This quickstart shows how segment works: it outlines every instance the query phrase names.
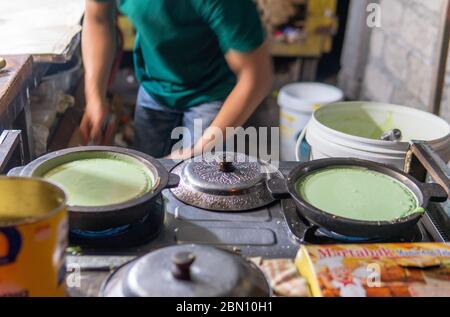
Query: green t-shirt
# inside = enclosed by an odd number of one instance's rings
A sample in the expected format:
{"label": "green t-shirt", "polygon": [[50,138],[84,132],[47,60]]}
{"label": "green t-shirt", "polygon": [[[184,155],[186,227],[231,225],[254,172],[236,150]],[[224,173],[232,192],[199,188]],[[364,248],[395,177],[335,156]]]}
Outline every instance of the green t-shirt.
{"label": "green t-shirt", "polygon": [[169,107],[181,109],[191,107],[208,102],[224,100],[235,86],[236,78],[225,61],[224,54],[231,50],[242,52],[249,52],[259,47],[264,42],[264,33],[256,7],[252,0],[117,0],[119,10],[131,20],[137,32],[134,56],[136,72],[138,79],[149,94],[161,103]]}

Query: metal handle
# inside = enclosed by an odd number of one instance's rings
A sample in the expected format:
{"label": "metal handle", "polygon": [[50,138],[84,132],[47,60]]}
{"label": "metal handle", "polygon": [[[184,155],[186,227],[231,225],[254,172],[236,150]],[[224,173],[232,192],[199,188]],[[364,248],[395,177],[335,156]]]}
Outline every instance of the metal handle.
{"label": "metal handle", "polygon": [[410,144],[410,148],[407,154],[404,171],[424,183],[426,180],[427,172],[432,178],[432,179],[444,188],[448,195],[450,195],[450,170],[446,164],[433,150],[430,145],[422,141],[412,141]]}
{"label": "metal handle", "polygon": [[221,158],[221,160],[219,163],[219,170],[224,173],[230,173],[234,172],[235,168],[233,162],[234,161],[230,161],[228,156],[225,152]]}
{"label": "metal handle", "polygon": [[220,162],[219,165],[219,170],[224,173],[230,173],[234,171],[234,166],[232,162]]}
{"label": "metal handle", "polygon": [[430,202],[442,203],[447,201],[448,197],[448,195],[444,188],[440,185],[435,183],[427,183],[422,185],[422,190],[424,197],[424,205],[426,205]]}
{"label": "metal handle", "polygon": [[191,279],[191,267],[194,262],[196,258],[194,254],[189,252],[182,252],[174,255],[172,259],[172,263],[174,264],[173,268],[171,272],[174,278],[178,279],[179,280],[190,281]]}
{"label": "metal handle", "polygon": [[[407,154],[404,167],[404,171],[425,184],[427,175],[428,173],[437,184],[431,185],[424,185],[425,188],[429,188],[431,192],[430,200],[435,200],[434,197],[439,201],[443,201],[443,191],[450,197],[450,170],[443,160],[439,157],[427,143],[422,141],[412,141],[410,144],[410,148]],[[439,189],[435,186],[443,187]],[[429,187],[433,185],[433,188]]]}
{"label": "metal handle", "polygon": [[181,178],[177,175],[172,173],[169,173],[169,176],[168,183],[166,187],[166,188],[170,189],[171,188],[175,188],[179,185],[180,179]]}
{"label": "metal handle", "polygon": [[267,186],[270,193],[274,199],[285,199],[290,198],[290,194],[288,188],[287,189],[287,184],[285,179],[269,179],[267,182]]}

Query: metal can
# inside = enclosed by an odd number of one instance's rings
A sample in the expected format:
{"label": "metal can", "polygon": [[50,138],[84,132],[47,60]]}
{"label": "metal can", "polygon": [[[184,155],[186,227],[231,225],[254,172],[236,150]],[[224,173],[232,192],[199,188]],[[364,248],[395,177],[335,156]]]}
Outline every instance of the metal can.
{"label": "metal can", "polygon": [[35,296],[55,297],[66,295],[65,286],[65,250],[68,244],[68,215],[66,205],[66,196],[63,190],[54,184],[43,180],[30,178],[0,177],[0,297]]}

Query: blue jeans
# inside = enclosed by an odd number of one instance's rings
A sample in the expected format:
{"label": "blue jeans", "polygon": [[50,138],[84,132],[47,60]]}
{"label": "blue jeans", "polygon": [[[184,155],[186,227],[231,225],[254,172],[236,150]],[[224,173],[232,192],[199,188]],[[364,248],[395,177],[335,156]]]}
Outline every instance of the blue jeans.
{"label": "blue jeans", "polygon": [[[181,127],[185,127],[189,133],[189,136],[184,135],[183,140],[184,146],[192,146],[201,136],[201,134],[195,134],[194,131],[202,131],[208,128],[220,110],[223,103],[222,101],[213,102],[199,105],[190,109],[182,110],[178,110],[172,109],[160,104],[155,100],[141,87],[139,90],[134,120],[135,131],[134,148],[151,156],[157,158],[161,158],[170,154],[173,147],[181,139],[172,139],[172,131],[176,128]],[[201,119],[201,127],[198,121],[193,121],[196,119]]]}

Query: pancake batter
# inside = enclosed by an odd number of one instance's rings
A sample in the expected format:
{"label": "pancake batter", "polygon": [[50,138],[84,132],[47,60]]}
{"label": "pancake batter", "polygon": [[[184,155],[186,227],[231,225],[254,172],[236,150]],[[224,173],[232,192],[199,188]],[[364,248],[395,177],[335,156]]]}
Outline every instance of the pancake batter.
{"label": "pancake batter", "polygon": [[68,197],[68,204],[72,206],[79,206],[90,207],[111,205],[125,202],[137,197],[141,196],[151,190],[152,185],[152,181],[151,177],[144,167],[122,160],[107,158],[91,158],[71,162],[61,165],[44,175],[45,179],[52,181],[60,185],[66,190]]}
{"label": "pancake batter", "polygon": [[381,173],[358,167],[332,167],[315,172],[300,180],[297,184],[297,191],[304,200],[313,206],[319,209],[335,215],[350,219],[369,221],[392,221],[412,214],[416,212],[423,212],[423,209],[418,208],[418,203],[414,194],[402,184],[395,179]]}

